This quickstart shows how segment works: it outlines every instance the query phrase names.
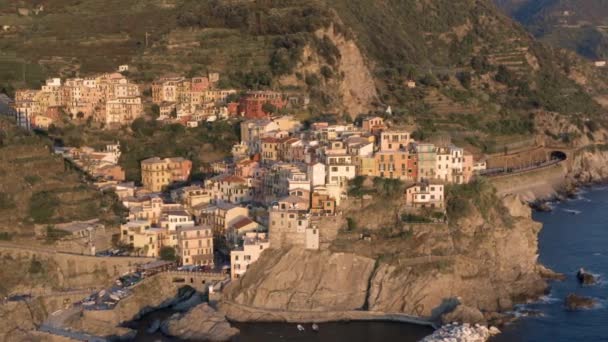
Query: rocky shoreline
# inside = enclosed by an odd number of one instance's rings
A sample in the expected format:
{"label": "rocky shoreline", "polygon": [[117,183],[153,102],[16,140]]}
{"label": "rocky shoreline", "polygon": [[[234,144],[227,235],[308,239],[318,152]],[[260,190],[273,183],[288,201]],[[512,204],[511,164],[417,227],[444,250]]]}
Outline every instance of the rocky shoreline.
{"label": "rocky shoreline", "polygon": [[341,311],[297,311],[275,310],[266,310],[247,306],[224,300],[220,304],[218,310],[224,314],[230,321],[248,323],[254,322],[275,323],[319,323],[338,322],[361,321],[381,321],[403,323],[414,324],[436,328],[438,325],[432,321],[397,313],[387,313],[383,312],[359,310]]}

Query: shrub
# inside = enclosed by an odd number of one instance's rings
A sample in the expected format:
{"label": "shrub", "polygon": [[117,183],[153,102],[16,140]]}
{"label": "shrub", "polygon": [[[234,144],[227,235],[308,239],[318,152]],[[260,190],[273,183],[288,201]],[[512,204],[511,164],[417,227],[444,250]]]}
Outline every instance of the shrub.
{"label": "shrub", "polygon": [[46,227],[46,242],[48,243],[52,243],[62,239],[63,238],[70,235],[70,233],[66,231],[60,229],[56,229],[54,226],[50,225]]}
{"label": "shrub", "polygon": [[51,220],[59,206],[59,199],[56,194],[49,192],[43,191],[41,192],[34,193],[30,199],[29,210],[30,217],[34,220],[35,223],[47,223]]}
{"label": "shrub", "polygon": [[44,270],[44,268],[41,262],[35,259],[32,259],[30,263],[30,268],[29,266],[28,272],[31,274],[39,274],[43,272]]}
{"label": "shrub", "polygon": [[13,198],[10,194],[4,192],[0,192],[0,209],[11,209],[15,208],[16,204]]}
{"label": "shrub", "polygon": [[167,261],[171,261],[173,262],[177,260],[177,254],[175,248],[167,246],[165,246],[161,248],[160,252],[160,256],[161,260]]}
{"label": "shrub", "polygon": [[355,219],[349,217],[348,219],[347,217],[347,230],[349,231],[353,231],[357,229],[357,223]]}
{"label": "shrub", "polygon": [[427,217],[418,215],[404,213],[404,214],[401,215],[401,220],[402,222],[413,223],[430,223],[431,221],[432,220]]}
{"label": "shrub", "polygon": [[26,175],[24,178],[25,181],[31,185],[33,185],[37,183],[42,180],[41,177],[40,177],[36,175]]}

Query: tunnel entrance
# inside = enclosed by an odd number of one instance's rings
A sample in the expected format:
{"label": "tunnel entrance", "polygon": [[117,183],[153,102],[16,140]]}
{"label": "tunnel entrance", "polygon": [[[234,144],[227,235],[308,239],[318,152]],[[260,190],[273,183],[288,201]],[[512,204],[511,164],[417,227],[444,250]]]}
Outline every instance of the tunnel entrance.
{"label": "tunnel entrance", "polygon": [[550,159],[553,160],[566,160],[567,158],[567,154],[561,151],[552,151],[550,155]]}

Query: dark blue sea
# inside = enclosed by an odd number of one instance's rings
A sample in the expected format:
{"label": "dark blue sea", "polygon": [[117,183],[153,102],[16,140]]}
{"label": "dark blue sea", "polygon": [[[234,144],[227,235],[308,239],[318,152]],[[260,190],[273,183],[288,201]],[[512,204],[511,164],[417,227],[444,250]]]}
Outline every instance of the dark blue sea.
{"label": "dark blue sea", "polygon": [[[533,217],[544,225],[539,237],[540,261],[553,270],[568,275],[564,282],[552,282],[550,294],[537,303],[527,304],[522,308],[540,311],[541,317],[527,317],[519,320],[504,328],[502,334],[492,340],[492,342],[505,342],[510,341],[537,342],[608,341],[608,191],[608,187],[595,187],[581,190],[578,198],[555,204],[553,212],[547,213],[535,213]],[[564,299],[570,293],[596,298],[600,304],[594,309],[571,312],[564,309]],[[581,286],[576,279],[576,273],[580,266],[600,277],[600,284],[592,286]]]}

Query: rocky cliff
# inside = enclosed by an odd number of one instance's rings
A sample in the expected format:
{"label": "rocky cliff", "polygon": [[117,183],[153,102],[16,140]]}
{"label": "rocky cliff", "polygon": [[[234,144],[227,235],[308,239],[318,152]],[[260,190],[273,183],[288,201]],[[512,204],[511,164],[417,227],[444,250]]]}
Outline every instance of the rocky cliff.
{"label": "rocky cliff", "polygon": [[[409,249],[408,244],[412,240],[424,246],[424,250],[432,251],[428,257],[399,255],[390,259],[386,257],[375,257],[353,243],[353,251],[349,253],[324,251],[288,250],[267,250],[241,279],[232,284],[224,294],[224,302],[248,308],[248,317],[239,316],[234,308],[228,310],[227,315],[250,320],[267,320],[267,312],[296,311],[339,311],[368,310],[372,312],[401,313],[434,319],[459,304],[487,313],[511,309],[514,302],[543,293],[547,285],[540,277],[537,261],[537,235],[542,226],[531,219],[531,210],[515,197],[507,197],[498,207],[489,209],[483,217],[479,210],[473,210],[467,215],[454,221],[448,228],[437,227],[436,231],[412,228],[414,237],[401,237],[402,243],[394,241],[373,240],[371,248],[379,250],[390,244],[397,249]],[[255,309],[265,311],[266,315],[255,315]],[[441,246],[443,252],[439,253],[437,246]],[[508,211],[507,216],[500,211]]]}
{"label": "rocky cliff", "polygon": [[364,307],[367,297],[368,283],[374,269],[375,260],[350,253],[332,253],[328,251],[320,252],[294,248],[290,250],[270,250],[263,253],[262,262],[256,262],[243,278],[231,285],[225,293],[225,298],[233,302],[266,309],[296,311],[319,311],[352,310]]}

